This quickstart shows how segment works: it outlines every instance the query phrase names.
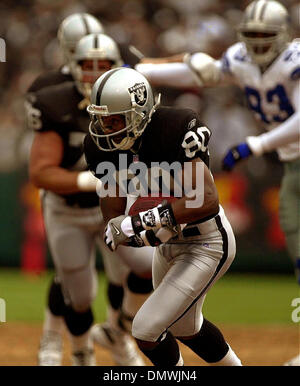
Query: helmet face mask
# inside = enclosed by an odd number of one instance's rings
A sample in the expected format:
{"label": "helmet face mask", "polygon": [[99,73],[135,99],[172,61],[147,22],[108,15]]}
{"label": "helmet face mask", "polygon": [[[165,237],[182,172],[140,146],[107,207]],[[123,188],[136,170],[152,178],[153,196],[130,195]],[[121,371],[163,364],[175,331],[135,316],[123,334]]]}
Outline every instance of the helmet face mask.
{"label": "helmet face mask", "polygon": [[273,0],[255,0],[246,8],[243,19],[237,30],[239,40],[245,43],[248,53],[254,62],[261,66],[268,66],[285,48],[289,38],[288,12],[281,4]]}
{"label": "helmet face mask", "polygon": [[92,86],[97,79],[104,73],[113,68],[119,67],[123,64],[118,47],[114,40],[105,34],[91,34],[84,37],[78,42],[71,67],[70,67],[77,89],[85,98],[90,99]]}
{"label": "helmet face mask", "polygon": [[[131,110],[126,112],[119,113],[113,114],[97,114],[96,120],[89,130],[93,135],[93,139],[101,150],[113,151],[116,150],[126,150],[130,149],[133,145],[136,138],[133,132],[133,125],[129,122],[132,122],[132,117],[133,113]],[[113,122],[118,117],[118,122]],[[102,146],[103,143],[108,146]]]}
{"label": "helmet face mask", "polygon": [[[104,151],[129,150],[134,144],[137,138],[141,136],[150,120],[152,115],[160,102],[160,96],[155,104],[152,90],[146,78],[141,74],[134,70],[126,68],[119,68],[110,71],[99,78],[93,87],[91,100],[92,104],[87,109],[91,118],[89,129],[92,138],[100,150]],[[114,125],[113,130],[108,130],[108,121],[111,125],[115,116],[122,116],[123,124],[122,128]]]}
{"label": "helmet face mask", "polygon": [[99,77],[104,73],[110,70],[113,66],[113,62],[108,60],[86,59],[74,65],[71,69],[73,76],[76,81],[76,85],[79,92],[87,98],[89,99],[91,95],[92,86]]}

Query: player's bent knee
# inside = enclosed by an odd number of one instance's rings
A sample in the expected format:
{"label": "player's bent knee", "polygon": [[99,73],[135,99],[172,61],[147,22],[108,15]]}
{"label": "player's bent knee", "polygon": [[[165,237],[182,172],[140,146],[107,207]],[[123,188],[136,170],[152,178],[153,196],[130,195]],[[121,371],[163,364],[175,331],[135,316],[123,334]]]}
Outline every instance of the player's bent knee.
{"label": "player's bent knee", "polygon": [[87,311],[90,307],[96,296],[96,286],[92,286],[94,287],[87,288],[86,287],[84,291],[82,288],[77,289],[76,291],[70,292],[70,299],[72,307],[76,312],[83,312]]}
{"label": "player's bent knee", "polygon": [[87,294],[84,296],[78,297],[71,300],[72,306],[73,309],[77,312],[81,313],[85,312],[90,308],[92,303],[94,299],[94,296],[91,294]]}
{"label": "player's bent knee", "polygon": [[132,326],[132,336],[138,339],[147,341],[152,342],[156,342],[165,330],[166,326],[164,320],[158,316],[153,315],[151,316],[146,316],[142,312],[138,311],[133,321]]}
{"label": "player's bent knee", "polygon": [[97,287],[98,287],[96,274],[88,270],[82,271],[77,275],[64,275],[63,284],[65,288],[68,299],[73,308],[77,312],[84,312],[89,309],[91,305],[97,294]]}

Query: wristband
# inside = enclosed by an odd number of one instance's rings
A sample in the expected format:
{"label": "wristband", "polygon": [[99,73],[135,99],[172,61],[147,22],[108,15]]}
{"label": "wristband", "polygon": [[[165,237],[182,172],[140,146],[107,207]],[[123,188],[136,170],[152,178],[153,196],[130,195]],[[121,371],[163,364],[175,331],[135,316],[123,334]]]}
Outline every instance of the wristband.
{"label": "wristband", "polygon": [[164,201],[162,204],[154,208],[140,213],[131,217],[132,225],[133,230],[135,234],[139,234],[144,230],[157,230],[163,227],[168,227],[172,228],[172,227],[177,225],[175,217],[170,203]]}
{"label": "wristband", "polygon": [[96,188],[98,183],[101,183],[101,181],[96,178],[90,171],[82,171],[81,173],[80,171],[77,177],[77,186],[80,191],[87,192],[95,191],[96,193]]}

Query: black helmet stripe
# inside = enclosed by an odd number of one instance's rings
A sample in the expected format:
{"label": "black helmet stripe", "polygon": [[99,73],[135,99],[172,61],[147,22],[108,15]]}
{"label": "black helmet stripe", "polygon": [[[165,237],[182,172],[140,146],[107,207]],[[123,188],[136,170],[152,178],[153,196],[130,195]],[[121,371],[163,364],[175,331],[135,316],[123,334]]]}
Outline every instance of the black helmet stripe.
{"label": "black helmet stripe", "polygon": [[253,20],[255,15],[255,12],[258,2],[257,0],[253,5],[252,11],[250,16],[250,20]]}
{"label": "black helmet stripe", "polygon": [[265,2],[262,7],[261,10],[260,14],[258,18],[259,20],[263,20],[264,14],[267,6],[267,2]]}
{"label": "black helmet stripe", "polygon": [[97,91],[96,101],[96,105],[100,106],[100,100],[103,88],[107,81],[115,72],[120,70],[120,68],[116,68],[116,69],[109,71],[103,79],[100,86]]}
{"label": "black helmet stripe", "polygon": [[99,48],[99,43],[98,36],[96,33],[94,36],[94,47],[95,49]]}
{"label": "black helmet stripe", "polygon": [[82,15],[82,19],[81,17],[83,23],[86,30],[86,35],[90,34],[91,33],[89,27],[87,20],[85,16],[86,15]]}

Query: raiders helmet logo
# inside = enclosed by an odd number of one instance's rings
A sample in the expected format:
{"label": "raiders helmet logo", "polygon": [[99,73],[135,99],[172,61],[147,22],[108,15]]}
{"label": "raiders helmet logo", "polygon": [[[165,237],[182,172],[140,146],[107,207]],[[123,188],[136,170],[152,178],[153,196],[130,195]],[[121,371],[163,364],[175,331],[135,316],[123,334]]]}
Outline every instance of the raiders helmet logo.
{"label": "raiders helmet logo", "polygon": [[148,210],[143,216],[143,221],[147,227],[155,227],[156,225],[155,216],[152,210]]}
{"label": "raiders helmet logo", "polygon": [[142,106],[146,103],[147,99],[147,91],[146,87],[144,83],[136,83],[134,86],[129,88],[128,90],[130,94],[133,94],[135,102],[140,106]]}

